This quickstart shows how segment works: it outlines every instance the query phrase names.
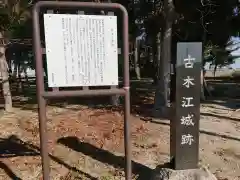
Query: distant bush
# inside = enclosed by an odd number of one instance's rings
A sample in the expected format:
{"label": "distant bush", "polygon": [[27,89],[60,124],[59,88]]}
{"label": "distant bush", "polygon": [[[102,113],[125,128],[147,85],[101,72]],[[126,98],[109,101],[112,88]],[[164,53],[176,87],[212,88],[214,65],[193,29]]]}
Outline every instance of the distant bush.
{"label": "distant bush", "polygon": [[234,70],[234,73],[233,71],[231,75],[232,77],[233,78],[240,78],[240,70]]}

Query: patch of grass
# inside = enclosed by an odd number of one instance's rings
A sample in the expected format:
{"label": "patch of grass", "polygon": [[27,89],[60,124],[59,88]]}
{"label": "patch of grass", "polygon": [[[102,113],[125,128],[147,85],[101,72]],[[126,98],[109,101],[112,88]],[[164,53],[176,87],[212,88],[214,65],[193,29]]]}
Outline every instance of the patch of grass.
{"label": "patch of grass", "polygon": [[63,177],[59,180],[91,180],[91,178],[89,178],[82,174],[77,173],[79,172],[70,171],[67,175],[66,177]]}
{"label": "patch of grass", "polygon": [[109,174],[105,175],[104,175],[100,177],[100,180],[114,180],[114,176]]}

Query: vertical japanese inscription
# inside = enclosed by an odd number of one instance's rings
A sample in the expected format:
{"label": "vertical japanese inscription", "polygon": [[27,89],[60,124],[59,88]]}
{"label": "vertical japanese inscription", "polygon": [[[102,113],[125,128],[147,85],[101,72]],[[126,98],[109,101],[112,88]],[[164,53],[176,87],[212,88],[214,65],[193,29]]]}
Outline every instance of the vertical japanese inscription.
{"label": "vertical japanese inscription", "polygon": [[63,17],[62,22],[62,29],[64,29],[64,31],[62,31],[63,35],[63,42],[64,46],[63,44],[64,48],[63,50],[64,56],[64,63],[65,77],[65,81],[67,85],[68,83],[68,75],[67,62],[68,64],[67,59],[67,54],[68,38],[67,33],[68,35],[68,19],[64,19]]}
{"label": "vertical japanese inscription", "polygon": [[[52,65],[48,67],[49,74],[54,74],[50,80],[49,78],[49,87],[86,86],[118,85],[118,68],[117,39],[117,21],[116,16],[80,15],[58,14],[44,14],[45,37],[47,53],[47,62]],[[53,82],[57,78],[57,83]]]}
{"label": "vertical japanese inscription", "polygon": [[200,105],[200,74],[201,70],[202,48],[202,43],[177,43],[177,53],[176,76],[176,114],[175,118],[176,128],[175,139],[176,137],[175,146],[175,169],[187,169],[196,168],[198,163],[199,134]]}

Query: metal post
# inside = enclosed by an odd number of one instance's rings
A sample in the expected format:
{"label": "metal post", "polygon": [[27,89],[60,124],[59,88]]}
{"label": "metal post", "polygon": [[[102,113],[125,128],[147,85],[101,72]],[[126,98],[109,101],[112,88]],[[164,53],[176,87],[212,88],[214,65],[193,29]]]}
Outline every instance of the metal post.
{"label": "metal post", "polygon": [[44,180],[48,180],[50,171],[49,168],[49,160],[47,142],[47,138],[46,109],[46,101],[43,96],[42,98],[42,93],[45,92],[44,87],[43,65],[42,60],[42,52],[40,36],[40,28],[35,28],[39,26],[39,18],[38,14],[39,12],[34,9],[33,10],[33,17],[34,21],[33,24],[34,42],[34,52],[36,63],[36,84],[37,88],[38,108],[39,119],[40,139],[40,149],[42,160],[41,158],[42,163],[43,173],[43,178]]}
{"label": "metal post", "polygon": [[130,80],[129,69],[129,45],[128,40],[129,42],[128,31],[128,17],[127,12],[124,13],[123,22],[124,26],[123,27],[123,45],[124,65],[124,85],[123,89],[124,88],[126,92],[125,97],[125,107],[124,126],[125,127],[124,129],[125,135],[124,133],[125,147],[126,165],[125,176],[126,180],[131,180],[131,144],[130,137],[131,139],[130,130],[131,126],[130,125],[130,83],[129,78]]}

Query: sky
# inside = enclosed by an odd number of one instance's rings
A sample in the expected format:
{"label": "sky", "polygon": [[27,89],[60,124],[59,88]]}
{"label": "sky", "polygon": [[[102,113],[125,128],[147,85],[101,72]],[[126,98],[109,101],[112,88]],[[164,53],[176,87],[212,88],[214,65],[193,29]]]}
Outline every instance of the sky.
{"label": "sky", "polygon": [[[240,56],[240,41],[240,37],[232,37],[231,36],[230,41],[234,42],[232,43],[237,45],[230,47],[229,46],[229,50],[231,48],[235,49],[235,48],[239,47],[239,49],[236,50],[231,53],[233,56]],[[240,69],[240,58],[236,58],[235,61],[235,63],[228,65],[231,67],[233,68],[231,69]],[[205,68],[208,69],[210,64],[212,63],[206,63],[206,64]]]}
{"label": "sky", "polygon": [[[234,44],[239,43],[239,44],[238,44],[235,46],[233,46],[233,48],[240,47],[240,45],[239,41],[240,43],[240,37],[232,37],[231,36],[230,41],[233,41],[233,45]],[[238,49],[231,54],[233,55],[240,55],[240,48]]]}
{"label": "sky", "polygon": [[[238,44],[232,48],[240,47],[240,45],[239,41],[240,43],[240,37],[231,37],[231,39],[229,40],[233,41],[233,44],[239,43],[239,44]],[[237,58],[235,61],[235,63],[230,65],[233,69],[240,68],[240,58]],[[238,49],[237,50],[232,52],[231,54],[234,56],[240,56],[240,48]]]}

